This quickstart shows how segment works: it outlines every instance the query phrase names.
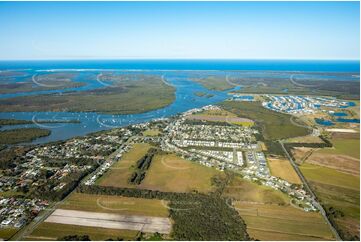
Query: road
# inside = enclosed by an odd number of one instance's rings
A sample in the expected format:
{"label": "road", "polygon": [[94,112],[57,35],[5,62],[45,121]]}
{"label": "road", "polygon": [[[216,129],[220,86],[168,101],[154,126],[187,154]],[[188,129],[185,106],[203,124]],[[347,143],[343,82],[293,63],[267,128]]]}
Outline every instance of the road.
{"label": "road", "polygon": [[326,222],[329,226],[331,230],[334,235],[336,240],[341,241],[343,241],[342,240],[336,229],[334,228],[329,219],[327,216],[326,212],[322,206],[317,200],[317,198],[315,194],[310,187],[309,183],[308,182],[303,175],[298,166],[292,158],[284,146],[283,142],[281,139],[279,142],[286,155],[294,169],[300,178],[306,190],[311,196],[313,200],[314,204],[319,210],[321,214],[324,218]]}
{"label": "road", "polygon": [[[50,216],[61,203],[67,199],[70,195],[76,191],[76,188],[71,192],[61,201],[55,203],[51,205],[46,209],[44,210],[27,225],[25,226],[12,236],[9,240],[16,241],[24,240],[24,238],[32,233],[36,228],[39,225]],[[125,142],[114,152],[107,157],[107,160],[111,159],[121,151],[124,147],[126,145],[137,136],[132,136]],[[90,174],[84,177],[79,183],[80,184],[84,182],[87,178],[92,176],[93,175],[99,170],[101,166],[100,165],[97,169]]]}

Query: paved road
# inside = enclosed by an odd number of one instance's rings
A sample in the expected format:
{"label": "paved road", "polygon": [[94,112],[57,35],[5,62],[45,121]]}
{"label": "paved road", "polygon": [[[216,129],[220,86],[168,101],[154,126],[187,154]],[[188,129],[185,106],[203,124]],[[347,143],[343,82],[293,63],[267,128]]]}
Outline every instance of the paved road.
{"label": "paved road", "polygon": [[314,202],[314,203],[319,210],[321,214],[322,215],[329,226],[335,237],[337,241],[342,241],[342,240],[337,231],[333,226],[329,220],[328,216],[327,218],[326,212],[322,206],[317,200],[317,197],[312,190],[309,185],[308,182],[303,175],[298,166],[292,158],[284,146],[283,141],[279,141],[280,145],[281,143],[282,148],[287,156],[287,157],[291,163],[294,169],[300,178],[303,183],[304,186],[307,191],[311,196]]}
{"label": "paved road", "polygon": [[[76,191],[76,187],[72,192],[69,193],[67,197],[66,197],[61,201],[55,203],[51,205],[45,210],[44,210],[35,218],[27,225],[21,229],[10,238],[9,240],[15,241],[24,240],[24,238],[32,233],[36,228],[39,225],[51,215],[55,210],[58,206],[60,204],[67,199],[70,195]],[[111,159],[121,151],[124,147],[126,145],[133,139],[137,136],[132,136],[125,142],[114,152],[107,157],[107,160]],[[94,171],[88,175],[79,182],[79,184],[83,183],[86,179],[96,173],[100,168],[100,166]]]}

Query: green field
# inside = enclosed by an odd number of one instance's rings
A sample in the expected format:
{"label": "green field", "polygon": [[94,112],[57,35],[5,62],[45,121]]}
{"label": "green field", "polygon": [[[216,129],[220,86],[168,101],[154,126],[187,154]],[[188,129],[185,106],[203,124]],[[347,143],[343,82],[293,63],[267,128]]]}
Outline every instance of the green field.
{"label": "green field", "polygon": [[320,214],[312,212],[307,212],[293,207],[289,205],[283,206],[263,204],[236,203],[234,206],[245,221],[247,225],[247,230],[251,237],[260,240],[333,240],[332,233]]}
{"label": "green field", "polygon": [[260,102],[244,102],[230,101],[226,101],[221,103],[221,107],[230,112],[234,113],[240,117],[248,118],[255,121],[262,128],[264,137],[267,139],[272,140],[283,139],[300,136],[304,136],[309,133],[308,129],[301,127],[293,125],[290,120],[291,116],[286,114],[275,112],[267,109],[262,106]]}
{"label": "green field", "polygon": [[126,240],[135,240],[135,239],[139,231],[123,230],[111,229],[95,227],[79,226],[62,224],[52,223],[46,223],[41,224],[34,230],[30,236],[26,237],[27,240],[56,240],[60,239],[65,236],[70,235],[89,235],[91,240],[103,241],[108,239],[119,240],[119,238]]}
{"label": "green field", "polygon": [[18,230],[18,229],[12,227],[10,228],[0,228],[0,240],[7,240],[13,236]]}
{"label": "green field", "polygon": [[346,240],[359,240],[360,214],[360,180],[359,176],[354,176],[339,172],[334,169],[319,166],[306,163],[299,167],[306,178],[310,183],[312,188],[315,192],[321,203],[324,206],[330,217],[334,222],[342,238]]}
{"label": "green field", "polygon": [[13,144],[32,141],[38,138],[50,135],[51,131],[46,129],[38,128],[19,128],[21,129],[17,129],[0,131],[0,144]]}
{"label": "green field", "polygon": [[334,154],[339,154],[348,155],[358,159],[360,158],[360,141],[358,138],[354,139],[348,138],[332,138],[331,141],[334,147],[330,148],[322,149],[317,152],[321,153]]}
{"label": "green field", "polygon": [[62,111],[64,110],[78,112],[96,112],[118,114],[127,114],[140,113],[165,107],[173,102],[175,98],[175,89],[162,82],[161,77],[157,76],[143,75],[138,75],[137,78],[132,78],[123,75],[119,76],[112,76],[110,81],[103,81],[113,85],[102,88],[89,91],[68,93],[61,95],[50,94],[46,95],[28,96],[5,99],[0,99],[0,110],[4,112],[7,111]]}
{"label": "green field", "polygon": [[359,190],[360,185],[360,181],[359,177],[354,176],[339,172],[334,169],[329,168],[306,163],[302,165],[301,164],[300,168],[302,172],[309,181],[317,182],[322,183],[327,185],[331,185]]}
{"label": "green field", "polygon": [[62,202],[58,208],[65,209],[87,211],[95,212],[112,213],[117,213],[127,215],[141,215],[145,216],[166,217],[170,216],[168,210],[164,204],[166,204],[166,202],[156,199],[150,199],[136,198],[116,196],[102,195],[98,195],[79,193],[73,193]]}

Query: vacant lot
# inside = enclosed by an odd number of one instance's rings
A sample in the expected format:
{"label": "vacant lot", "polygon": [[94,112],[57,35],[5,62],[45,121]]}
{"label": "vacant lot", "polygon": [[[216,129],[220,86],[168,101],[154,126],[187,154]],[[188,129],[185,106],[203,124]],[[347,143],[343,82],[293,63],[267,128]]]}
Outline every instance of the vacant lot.
{"label": "vacant lot", "polygon": [[112,229],[96,227],[92,227],[75,225],[69,225],[65,224],[53,223],[44,222],[37,227],[32,233],[32,234],[25,239],[30,240],[56,240],[68,235],[89,235],[91,240],[105,240],[109,239],[118,240],[118,238],[122,238],[124,240],[134,240],[138,233],[138,231],[126,230]]}
{"label": "vacant lot", "polygon": [[212,190],[211,179],[215,174],[219,173],[219,171],[181,158],[175,155],[172,154],[168,155],[156,155],[152,162],[144,180],[138,187],[146,189],[177,192],[190,192],[194,190],[201,192],[208,192]]}
{"label": "vacant lot", "polygon": [[263,107],[260,102],[244,102],[230,101],[226,101],[220,104],[226,110],[236,114],[239,117],[247,118],[255,121],[263,130],[263,134],[265,138],[271,140],[284,139],[293,137],[304,136],[309,133],[308,129],[294,125],[290,120],[291,116],[286,114],[274,112]]}
{"label": "vacant lot", "polygon": [[84,226],[107,228],[113,229],[130,230],[142,231],[152,233],[158,232],[164,234],[169,234],[171,229],[171,223],[170,219],[166,218],[145,216],[133,215],[123,215],[108,213],[89,212],[74,210],[69,210],[57,209],[44,221],[46,222],[64,224]]}
{"label": "vacant lot", "polygon": [[247,225],[247,230],[251,237],[260,240],[333,240],[332,234],[322,217],[319,213],[307,212],[295,208],[288,205],[284,206],[265,204],[255,204],[236,202],[234,206],[245,221]]}
{"label": "vacant lot", "polygon": [[261,203],[280,204],[284,205],[285,204],[289,204],[290,199],[286,195],[281,192],[265,186],[258,185],[252,182],[237,177],[224,189],[223,196],[235,199],[242,202]]}
{"label": "vacant lot", "polygon": [[287,181],[291,183],[298,184],[302,184],[302,183],[299,177],[290,163],[287,159],[272,159],[268,158],[268,162],[270,169],[272,175],[278,177]]}
{"label": "vacant lot", "polygon": [[134,144],[132,148],[125,154],[123,156],[120,160],[111,167],[109,171],[104,174],[97,182],[100,185],[106,186],[123,187],[135,187],[127,182],[134,170],[136,162],[146,154],[151,147],[149,144],[141,143],[139,144]]}
{"label": "vacant lot", "polygon": [[74,193],[63,202],[58,208],[66,209],[97,212],[108,213],[114,213],[126,215],[142,215],[147,216],[168,217],[169,213],[166,206],[167,202],[161,200],[155,199],[149,199],[137,198],[114,196],[101,195],[97,195],[81,193]]}

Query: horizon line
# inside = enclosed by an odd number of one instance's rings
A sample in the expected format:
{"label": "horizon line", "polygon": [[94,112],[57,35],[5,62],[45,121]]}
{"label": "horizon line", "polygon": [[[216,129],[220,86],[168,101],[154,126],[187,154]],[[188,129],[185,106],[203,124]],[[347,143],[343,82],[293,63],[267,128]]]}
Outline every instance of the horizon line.
{"label": "horizon line", "polygon": [[276,60],[280,61],[284,60],[295,61],[299,60],[300,61],[304,60],[305,61],[356,61],[360,62],[360,57],[359,59],[351,58],[334,58],[336,59],[330,58],[287,58],[157,58],[159,57],[151,58],[140,58],[136,57],[118,58],[104,58],[98,57],[100,58],[34,58],[36,59],[31,58],[9,59],[0,59],[0,61],[84,61],[115,60],[113,61],[120,60],[135,60],[133,61],[140,60],[252,60],[250,61],[258,60],[262,61],[263,60]]}

